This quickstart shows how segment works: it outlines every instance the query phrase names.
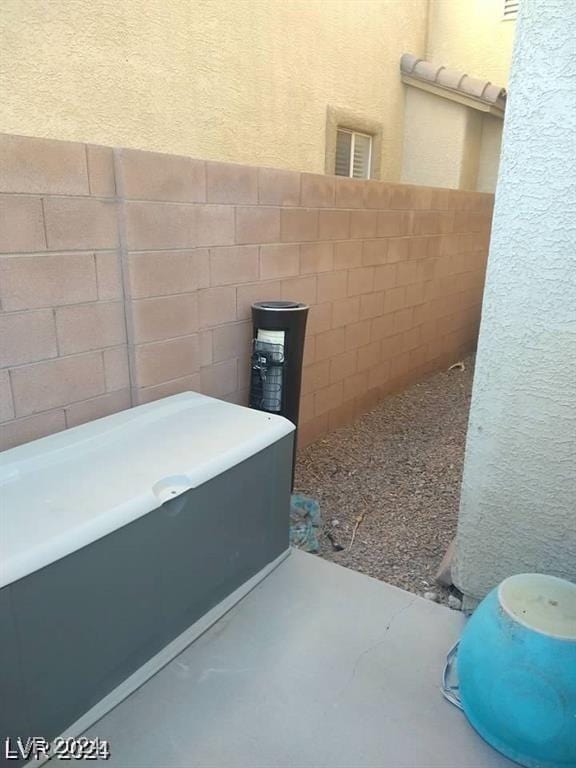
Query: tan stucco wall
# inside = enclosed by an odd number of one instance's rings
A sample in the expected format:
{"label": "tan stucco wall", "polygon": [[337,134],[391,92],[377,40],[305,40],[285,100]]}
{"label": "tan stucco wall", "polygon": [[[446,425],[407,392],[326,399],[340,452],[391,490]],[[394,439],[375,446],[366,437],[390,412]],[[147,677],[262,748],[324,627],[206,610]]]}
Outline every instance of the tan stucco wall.
{"label": "tan stucco wall", "polygon": [[0,86],[3,102],[0,112],[0,131],[25,135],[92,142],[191,155],[199,157],[320,172],[324,172],[326,113],[328,103],[383,123],[381,178],[395,180],[400,178],[403,122],[403,95],[398,70],[399,59],[404,50],[424,54],[427,11],[427,0],[289,0],[121,0],[49,0],[3,0],[0,9]]}
{"label": "tan stucco wall", "polygon": [[482,114],[476,110],[466,109],[466,125],[463,151],[459,184],[459,189],[470,190],[475,190],[479,171],[480,157],[480,152],[482,137]]}
{"label": "tan stucco wall", "polygon": [[481,192],[492,192],[495,190],[497,181],[502,140],[503,122],[501,119],[488,115],[484,115],[482,119],[482,132],[476,189]]}
{"label": "tan stucco wall", "polygon": [[[402,181],[407,183],[435,185],[489,192],[493,192],[496,186],[502,136],[502,120],[410,86],[405,86],[405,133],[403,151]],[[502,21],[503,0],[430,0],[426,49],[426,58],[439,64],[503,86],[507,86],[516,21]]]}
{"label": "tan stucco wall", "polygon": [[503,0],[430,0],[428,37],[426,58],[454,69],[460,69],[473,76],[489,80],[495,84],[507,87],[516,21],[502,21]]}
{"label": "tan stucco wall", "polygon": [[500,118],[492,116],[410,86],[406,86],[405,101],[405,132],[403,148],[402,183],[444,187],[485,192],[494,192],[497,180],[503,122]]}
{"label": "tan stucco wall", "polygon": [[405,91],[405,139],[403,147],[402,183],[459,188],[462,157],[466,132],[466,107],[415,88],[406,86]]}
{"label": "tan stucco wall", "polygon": [[[405,86],[405,135],[403,147],[402,181],[407,183],[444,186],[490,192],[496,188],[502,131],[502,120],[409,86]],[[430,0],[426,52],[426,58],[450,68],[459,70],[502,86],[507,85],[516,21],[502,21],[503,0]]]}

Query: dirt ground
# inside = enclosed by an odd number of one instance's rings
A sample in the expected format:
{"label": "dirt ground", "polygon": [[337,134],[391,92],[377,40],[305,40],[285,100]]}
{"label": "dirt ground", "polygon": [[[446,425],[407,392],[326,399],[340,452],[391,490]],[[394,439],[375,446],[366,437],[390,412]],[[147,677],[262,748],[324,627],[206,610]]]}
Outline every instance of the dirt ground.
{"label": "dirt ground", "polygon": [[386,400],[352,424],[336,430],[300,452],[296,470],[295,491],[317,498],[321,508],[320,556],[417,594],[435,592],[439,602],[447,602],[449,591],[434,584],[434,576],[446,549],[455,533],[473,372],[472,357],[464,359],[465,369],[439,373]]}

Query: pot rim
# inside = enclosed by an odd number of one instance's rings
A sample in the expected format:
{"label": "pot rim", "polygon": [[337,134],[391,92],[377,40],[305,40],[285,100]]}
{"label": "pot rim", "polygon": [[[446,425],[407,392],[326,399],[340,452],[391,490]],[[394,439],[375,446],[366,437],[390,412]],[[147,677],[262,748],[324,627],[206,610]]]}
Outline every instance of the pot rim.
{"label": "pot rim", "polygon": [[504,612],[514,621],[536,633],[563,641],[576,642],[576,584],[555,576],[536,573],[521,573],[509,577],[500,583],[497,590],[499,604]]}

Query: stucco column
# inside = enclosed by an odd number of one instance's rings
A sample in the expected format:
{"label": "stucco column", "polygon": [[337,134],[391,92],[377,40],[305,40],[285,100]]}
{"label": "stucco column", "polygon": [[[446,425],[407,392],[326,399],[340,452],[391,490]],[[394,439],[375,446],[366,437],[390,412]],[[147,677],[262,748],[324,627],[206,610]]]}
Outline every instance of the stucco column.
{"label": "stucco column", "polygon": [[514,51],[492,235],[466,453],[454,573],[455,581],[471,604],[508,575],[528,571],[540,571],[576,580],[576,169],[574,160],[576,143],[576,8],[572,0],[522,0]]}

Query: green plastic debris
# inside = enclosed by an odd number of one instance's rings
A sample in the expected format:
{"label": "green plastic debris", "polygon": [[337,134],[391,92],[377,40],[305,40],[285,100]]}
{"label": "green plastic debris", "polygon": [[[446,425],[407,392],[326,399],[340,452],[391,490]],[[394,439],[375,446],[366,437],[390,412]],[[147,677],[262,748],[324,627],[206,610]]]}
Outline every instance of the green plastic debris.
{"label": "green plastic debris", "polygon": [[299,494],[292,494],[291,499],[290,522],[290,544],[307,552],[313,553],[317,553],[319,549],[317,534],[321,524],[320,505],[315,499]]}

